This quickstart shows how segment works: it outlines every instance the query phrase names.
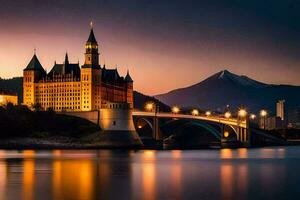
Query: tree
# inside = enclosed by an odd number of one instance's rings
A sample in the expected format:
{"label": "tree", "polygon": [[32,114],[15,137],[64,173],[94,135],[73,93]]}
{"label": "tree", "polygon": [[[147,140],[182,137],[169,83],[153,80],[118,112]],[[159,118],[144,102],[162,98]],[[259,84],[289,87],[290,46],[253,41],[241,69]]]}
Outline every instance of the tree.
{"label": "tree", "polygon": [[33,106],[34,111],[41,111],[42,109],[42,107],[40,103],[35,103]]}

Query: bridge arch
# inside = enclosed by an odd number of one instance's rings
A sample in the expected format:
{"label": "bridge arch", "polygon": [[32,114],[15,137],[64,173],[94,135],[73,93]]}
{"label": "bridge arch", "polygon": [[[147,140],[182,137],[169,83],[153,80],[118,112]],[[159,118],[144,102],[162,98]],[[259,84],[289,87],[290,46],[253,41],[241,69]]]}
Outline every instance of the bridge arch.
{"label": "bridge arch", "polygon": [[216,139],[221,140],[221,135],[217,130],[207,123],[205,123],[201,121],[190,121],[192,122],[188,122],[183,125],[183,127],[190,125],[198,126],[205,129],[206,130],[213,135]]}
{"label": "bridge arch", "polygon": [[146,118],[142,117],[143,118],[138,118],[136,121],[136,126],[138,129],[140,125],[143,125],[141,123],[143,122],[147,124],[151,129],[152,130],[153,130],[153,126],[151,122],[149,122],[151,121]]}

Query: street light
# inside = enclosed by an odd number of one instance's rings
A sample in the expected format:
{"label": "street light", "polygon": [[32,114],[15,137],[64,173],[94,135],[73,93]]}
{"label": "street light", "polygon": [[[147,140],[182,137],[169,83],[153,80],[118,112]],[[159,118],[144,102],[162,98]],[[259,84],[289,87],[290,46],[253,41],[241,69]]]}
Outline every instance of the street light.
{"label": "street light", "polygon": [[176,114],[180,111],[179,107],[175,106],[172,108],[172,112],[175,114]]}
{"label": "street light", "polygon": [[146,110],[149,111],[153,111],[154,105],[154,103],[147,103],[145,107]]}
{"label": "street light", "polygon": [[197,109],[193,109],[192,111],[192,115],[197,116],[199,115],[199,111]]}
{"label": "street light", "polygon": [[[159,105],[157,105],[157,104],[153,102],[150,102],[145,105],[145,109],[150,112],[154,112],[153,121],[153,132],[154,138],[156,141],[159,137],[159,124],[157,115],[159,111]],[[140,128],[139,126],[138,128]]]}
{"label": "street light", "polygon": [[229,112],[225,112],[224,116],[226,117],[224,118],[228,118],[227,119],[231,117],[231,113],[228,111]]}
{"label": "street light", "polygon": [[256,119],[256,115],[255,114],[251,114],[250,117],[251,120],[255,120]]}
{"label": "street light", "polygon": [[211,116],[211,112],[210,111],[206,111],[205,115],[208,117]]}
{"label": "street light", "polygon": [[264,117],[268,115],[266,114],[268,114],[266,110],[261,110],[260,112],[260,116]]}
{"label": "street light", "polygon": [[248,112],[244,109],[240,109],[238,112],[238,116],[242,118],[246,117],[247,113]]}
{"label": "street light", "polygon": [[268,114],[266,110],[261,110],[260,113],[260,115],[263,119],[263,127],[265,131],[266,128],[266,118],[267,114]]}

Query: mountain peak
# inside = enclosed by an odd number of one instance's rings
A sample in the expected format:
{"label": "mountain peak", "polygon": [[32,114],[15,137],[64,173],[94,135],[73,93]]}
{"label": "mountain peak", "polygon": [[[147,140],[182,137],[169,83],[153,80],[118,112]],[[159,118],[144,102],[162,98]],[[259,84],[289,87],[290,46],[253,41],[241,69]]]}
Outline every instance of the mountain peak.
{"label": "mountain peak", "polygon": [[216,74],[215,73],[215,77],[217,77],[217,79],[227,81],[231,81],[235,83],[236,84],[244,86],[261,87],[263,87],[267,85],[267,84],[262,83],[252,79],[244,75],[238,75],[231,72],[225,69],[221,71]]}
{"label": "mountain peak", "polygon": [[216,74],[219,74],[218,79],[220,79],[224,78],[224,77],[232,74],[232,73],[225,69],[226,70],[223,70]]}

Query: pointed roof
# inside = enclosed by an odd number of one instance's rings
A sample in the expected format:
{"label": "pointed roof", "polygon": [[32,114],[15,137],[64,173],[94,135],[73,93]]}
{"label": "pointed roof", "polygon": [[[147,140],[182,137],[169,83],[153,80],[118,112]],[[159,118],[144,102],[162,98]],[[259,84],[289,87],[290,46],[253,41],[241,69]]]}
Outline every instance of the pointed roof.
{"label": "pointed roof", "polygon": [[35,53],[29,63],[25,69],[26,70],[40,70],[45,71],[41,64],[40,63],[36,55]]}
{"label": "pointed roof", "polygon": [[126,82],[133,82],[133,81],[129,73],[129,70],[127,70],[127,73],[125,79]]}
{"label": "pointed roof", "polygon": [[115,69],[103,69],[102,74],[102,78],[103,82],[108,83],[113,83],[117,81],[121,81],[121,78],[117,70]]}
{"label": "pointed roof", "polygon": [[93,30],[93,28],[91,28],[90,34],[88,39],[87,42],[93,43],[97,43]]}
{"label": "pointed roof", "polygon": [[66,52],[64,64],[66,65],[69,64],[68,55],[68,53]]}

